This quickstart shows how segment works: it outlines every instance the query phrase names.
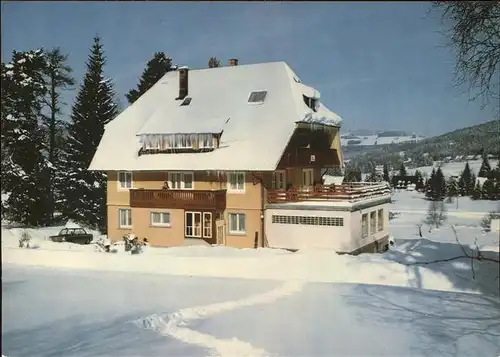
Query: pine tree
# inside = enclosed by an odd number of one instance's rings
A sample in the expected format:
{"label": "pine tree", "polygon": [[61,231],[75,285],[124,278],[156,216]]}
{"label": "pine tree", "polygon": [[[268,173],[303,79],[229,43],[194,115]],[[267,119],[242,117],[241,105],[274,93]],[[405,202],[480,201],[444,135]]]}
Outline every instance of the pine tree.
{"label": "pine tree", "polygon": [[208,67],[210,68],[214,68],[221,67],[221,61],[219,60],[215,57],[211,57],[208,62]]}
{"label": "pine tree", "polygon": [[376,171],[376,167],[373,165],[371,165],[370,172],[367,177],[366,180],[368,182],[379,182],[379,176]]}
{"label": "pine tree", "polygon": [[473,200],[477,200],[481,199],[482,193],[482,189],[480,184],[479,181],[477,181],[473,191],[471,193],[471,197]]}
{"label": "pine tree", "polygon": [[44,115],[42,121],[45,132],[46,149],[50,168],[49,172],[47,189],[49,210],[52,221],[55,209],[57,209],[56,201],[60,200],[60,187],[65,184],[60,175],[61,170],[60,159],[64,139],[63,134],[65,127],[65,121],[61,119],[62,111],[62,107],[65,103],[61,102],[61,92],[71,89],[75,84],[75,79],[71,76],[72,70],[67,64],[68,56],[62,53],[60,48],[55,48],[46,54],[45,80],[47,85],[47,96],[45,103],[49,111],[48,115]]}
{"label": "pine tree", "polygon": [[152,59],[147,62],[146,67],[143,72],[140,79],[137,89],[133,89],[129,91],[126,95],[129,104],[132,104],[141,96],[162,78],[166,73],[175,69],[175,68],[172,64],[172,59],[167,55],[163,52],[155,52]]}
{"label": "pine tree", "polygon": [[103,77],[103,68],[106,62],[99,36],[95,38],[86,64],[87,70],[83,82],[80,87],[72,111],[71,119],[68,128],[68,135],[64,157],[65,179],[63,212],[64,216],[93,227],[98,227],[104,234],[106,227],[106,203],[105,199],[106,187],[106,175],[101,172],[89,171],[88,168],[103,134],[105,125],[113,119],[117,114],[112,81]]}
{"label": "pine tree", "polygon": [[487,200],[494,200],[496,199],[495,184],[492,180],[487,179],[483,184],[482,189],[481,188],[482,193],[481,198]]}
{"label": "pine tree", "polygon": [[429,178],[426,183],[425,193],[426,197],[432,200],[435,200],[436,198],[435,188],[436,174],[436,170],[433,168]]}
{"label": "pine tree", "polygon": [[424,179],[421,172],[418,170],[416,170],[414,174],[414,175],[416,178],[416,190],[419,191],[423,190],[424,188]]}
{"label": "pine tree", "polygon": [[1,72],[1,100],[2,104],[1,111],[2,171],[1,179],[2,191],[10,194],[3,209],[7,218],[12,221],[30,226],[46,225],[49,220],[46,191],[48,171],[48,163],[43,153],[44,149],[44,142],[43,131],[39,125],[39,121],[42,115],[43,101],[46,91],[43,73],[46,65],[42,49],[37,51],[21,52],[14,51],[11,62],[6,64],[2,63]]}
{"label": "pine tree", "polygon": [[489,177],[491,171],[491,167],[486,153],[483,153],[482,158],[482,163],[477,177]]}
{"label": "pine tree", "polygon": [[399,176],[406,176],[407,174],[406,167],[405,169],[404,163],[401,163],[400,169],[399,172]]}
{"label": "pine tree", "polygon": [[449,178],[446,183],[446,188],[448,200],[450,202],[452,201],[453,197],[457,197],[458,195],[458,184],[456,180],[452,177],[449,177]]}
{"label": "pine tree", "polygon": [[390,182],[389,171],[388,164],[386,163],[384,163],[383,168],[383,180],[386,182]]}
{"label": "pine tree", "polygon": [[360,182],[361,180],[361,171],[359,168],[350,166],[346,166],[345,171],[344,181],[347,182]]}
{"label": "pine tree", "polygon": [[497,181],[495,185],[495,200],[500,200],[500,181]]}
{"label": "pine tree", "polygon": [[437,171],[436,169],[436,174],[434,183],[435,197],[437,200],[441,200],[445,197],[446,193],[446,182],[445,178],[441,169],[441,167],[438,167]]}
{"label": "pine tree", "polygon": [[468,162],[467,162],[460,176],[458,184],[459,188],[459,193],[463,196],[470,196],[474,188],[475,179],[473,174],[469,166]]}

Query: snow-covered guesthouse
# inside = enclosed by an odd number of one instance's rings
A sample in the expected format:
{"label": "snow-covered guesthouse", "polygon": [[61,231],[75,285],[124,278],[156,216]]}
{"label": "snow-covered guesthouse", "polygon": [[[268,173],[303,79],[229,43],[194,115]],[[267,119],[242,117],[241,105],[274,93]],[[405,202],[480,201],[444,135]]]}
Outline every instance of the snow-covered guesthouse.
{"label": "snow-covered guesthouse", "polygon": [[340,166],[342,162],[339,128],[341,119],[322,104],[317,90],[303,84],[289,66],[283,62],[241,65],[233,58],[227,67],[194,70],[184,67],[167,73],[149,90],[107,125],[89,169],[106,172],[108,179],[107,193],[108,237],[116,241],[127,233],[132,233],[156,246],[179,246],[192,239],[199,239],[209,243],[244,248],[265,246],[294,249],[309,247],[332,249],[343,252],[375,251],[387,244],[388,187],[384,185],[360,184],[322,185],[325,169]]}

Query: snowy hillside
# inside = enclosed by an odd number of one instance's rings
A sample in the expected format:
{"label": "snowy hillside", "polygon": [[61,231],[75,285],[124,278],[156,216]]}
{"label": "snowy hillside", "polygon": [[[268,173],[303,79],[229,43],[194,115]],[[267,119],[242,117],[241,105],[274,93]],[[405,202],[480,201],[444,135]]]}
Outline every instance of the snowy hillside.
{"label": "snowy hillside", "polygon": [[348,132],[348,133],[341,134],[341,146],[371,146],[393,144],[405,143],[410,142],[417,142],[427,138],[414,134],[407,134],[403,132],[385,132],[376,134],[368,135],[357,135],[357,134]]}
{"label": "snowy hillside", "polygon": [[[429,232],[425,225],[420,238],[417,226],[425,216],[428,203],[420,193],[403,191],[395,193],[390,210],[399,215],[389,223],[396,245],[385,254],[339,255],[329,251],[304,250],[295,253],[271,249],[236,249],[225,247],[209,247],[147,248],[143,254],[131,256],[120,249],[116,254],[96,252],[93,247],[47,241],[47,237],[62,227],[29,230],[36,249],[21,249],[16,246],[22,230],[2,227],[2,353],[8,357],[69,355],[74,356],[216,356],[222,357],[307,356],[497,356],[500,351],[500,336],[499,274],[498,263],[491,261],[475,261],[472,270],[470,260],[464,256],[479,248],[485,258],[498,259],[499,236],[497,232],[485,233],[478,226],[479,220],[494,207],[495,202],[461,199],[459,208],[449,204],[447,225]],[[455,226],[458,236],[453,235],[451,224]]]}

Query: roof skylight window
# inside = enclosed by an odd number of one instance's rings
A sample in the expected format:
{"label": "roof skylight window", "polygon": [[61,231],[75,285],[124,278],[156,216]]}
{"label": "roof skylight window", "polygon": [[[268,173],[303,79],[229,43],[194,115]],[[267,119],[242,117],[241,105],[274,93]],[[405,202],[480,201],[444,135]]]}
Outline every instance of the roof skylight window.
{"label": "roof skylight window", "polygon": [[266,97],[267,93],[267,91],[255,91],[250,94],[248,101],[250,103],[263,103]]}
{"label": "roof skylight window", "polygon": [[188,106],[191,102],[192,98],[190,97],[186,97],[180,105],[181,106]]}

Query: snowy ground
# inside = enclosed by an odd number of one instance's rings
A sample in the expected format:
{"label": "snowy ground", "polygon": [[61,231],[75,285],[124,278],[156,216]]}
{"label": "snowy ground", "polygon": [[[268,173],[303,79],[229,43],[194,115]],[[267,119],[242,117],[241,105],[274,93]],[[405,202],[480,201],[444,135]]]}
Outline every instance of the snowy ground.
{"label": "snowy ground", "polygon": [[[500,326],[499,265],[491,262],[474,262],[474,273],[468,259],[420,265],[413,264],[460,256],[462,252],[449,225],[430,232],[423,226],[424,239],[419,237],[416,225],[424,218],[428,203],[418,193],[402,191],[395,194],[390,210],[401,214],[390,223],[397,245],[386,254],[365,254],[355,257],[317,251],[290,252],[268,249],[237,249],[199,246],[164,249],[150,247],[141,255],[97,253],[91,246],[48,242],[45,238],[58,232],[61,227],[30,231],[38,249],[19,249],[16,244],[21,230],[2,228],[2,339],[2,353],[8,357],[69,355],[74,356],[368,356],[500,356]],[[448,221],[455,226],[464,249],[469,253],[478,246],[485,256],[498,259],[499,233],[485,233],[477,226],[483,215],[496,207],[495,202],[470,200],[462,198],[457,209],[455,203],[449,204]]]}
{"label": "snowy ground", "polygon": [[[422,173],[426,173],[429,177],[433,168],[437,169],[440,164],[442,170],[445,177],[454,176],[460,176],[465,167],[466,163],[465,161],[461,162],[455,162],[443,163],[439,164],[435,163],[431,166],[418,167],[414,169],[407,169],[408,174],[414,174],[415,171],[418,170]],[[483,160],[472,160],[468,162],[469,166],[473,173],[477,176],[481,166]],[[489,161],[491,168],[496,168],[498,164],[498,160],[491,159]]]}

